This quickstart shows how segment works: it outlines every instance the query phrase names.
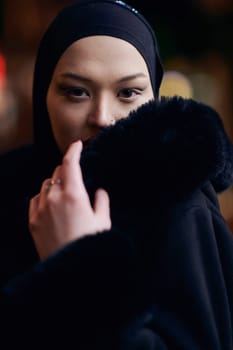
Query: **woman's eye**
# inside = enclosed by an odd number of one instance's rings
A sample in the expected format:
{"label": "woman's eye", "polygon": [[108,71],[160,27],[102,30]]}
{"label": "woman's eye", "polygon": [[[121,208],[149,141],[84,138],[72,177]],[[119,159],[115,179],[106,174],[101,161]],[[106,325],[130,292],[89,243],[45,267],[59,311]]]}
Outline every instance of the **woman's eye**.
{"label": "woman's eye", "polygon": [[126,89],[122,89],[119,93],[119,97],[121,97],[127,99],[134,97],[135,97],[135,96],[140,94],[140,90],[139,89],[131,88],[124,88]]}
{"label": "woman's eye", "polygon": [[78,87],[61,87],[61,90],[64,95],[73,98],[82,98],[89,97],[90,95],[86,89]]}

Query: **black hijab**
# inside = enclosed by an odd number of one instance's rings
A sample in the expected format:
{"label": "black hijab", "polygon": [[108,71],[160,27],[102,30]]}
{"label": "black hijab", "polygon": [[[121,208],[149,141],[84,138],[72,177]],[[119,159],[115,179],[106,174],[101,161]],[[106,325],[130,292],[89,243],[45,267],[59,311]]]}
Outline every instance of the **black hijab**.
{"label": "black hijab", "polygon": [[36,61],[34,74],[33,95],[34,135],[34,140],[38,156],[43,163],[43,167],[47,168],[47,173],[52,171],[53,169],[61,159],[61,155],[53,136],[46,105],[46,98],[47,92],[56,64],[63,53],[72,43],[81,38],[96,35],[107,35],[123,39],[132,44],[140,53],[143,57],[147,65],[150,76],[152,86],[155,98],[157,97],[163,74],[163,70],[159,54],[158,47],[155,35],[150,25],[142,15],[135,9],[121,1],[103,0],[80,0],[80,1],[63,9],[50,25],[43,37],[40,44]]}

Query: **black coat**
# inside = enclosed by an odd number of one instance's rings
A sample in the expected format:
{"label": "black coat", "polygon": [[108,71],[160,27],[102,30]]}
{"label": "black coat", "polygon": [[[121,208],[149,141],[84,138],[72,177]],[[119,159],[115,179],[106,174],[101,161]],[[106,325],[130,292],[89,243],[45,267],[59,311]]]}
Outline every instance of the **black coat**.
{"label": "black coat", "polygon": [[[173,98],[146,104],[115,125],[102,131],[83,154],[81,161],[85,182],[91,198],[98,187],[104,187],[110,194],[113,228],[108,232],[86,237],[68,245],[42,263],[36,263],[37,255],[28,231],[26,215],[29,197],[36,191],[45,172],[39,171],[33,153],[33,148],[25,149],[13,169],[10,165],[15,154],[8,155],[2,158],[3,165],[1,191],[5,203],[2,213],[3,230],[1,234],[1,263],[2,270],[1,306],[5,321],[4,332],[19,330],[18,340],[27,341],[22,330],[28,329],[43,345],[45,334],[53,345],[67,344],[65,348],[90,349],[146,349],[233,350],[233,237],[220,213],[216,194],[231,185],[233,178],[233,149],[219,117],[211,108],[191,100]],[[9,205],[13,209],[9,216]],[[16,190],[19,198],[15,199]]]}

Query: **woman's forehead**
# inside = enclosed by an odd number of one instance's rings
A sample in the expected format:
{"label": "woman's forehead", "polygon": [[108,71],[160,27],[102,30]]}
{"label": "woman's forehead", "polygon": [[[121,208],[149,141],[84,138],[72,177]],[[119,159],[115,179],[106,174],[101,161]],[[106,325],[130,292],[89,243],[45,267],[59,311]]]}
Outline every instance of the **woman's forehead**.
{"label": "woman's forehead", "polygon": [[74,61],[77,56],[80,59],[98,59],[103,61],[109,58],[115,60],[119,58],[127,59],[128,56],[132,63],[131,56],[135,61],[140,60],[145,62],[144,58],[137,49],[137,48],[130,43],[122,39],[110,36],[100,35],[96,36],[92,36],[83,38],[78,40],[74,42],[65,50],[59,60],[73,59]]}
{"label": "woman's forehead", "polygon": [[132,75],[140,73],[144,73],[147,77],[149,74],[145,60],[136,48],[125,40],[109,36],[104,36],[92,36],[85,38],[76,41],[66,49],[59,60],[55,71],[60,74],[65,70],[82,72],[85,74],[92,72],[97,74],[102,71],[106,74],[111,73],[111,75]]}

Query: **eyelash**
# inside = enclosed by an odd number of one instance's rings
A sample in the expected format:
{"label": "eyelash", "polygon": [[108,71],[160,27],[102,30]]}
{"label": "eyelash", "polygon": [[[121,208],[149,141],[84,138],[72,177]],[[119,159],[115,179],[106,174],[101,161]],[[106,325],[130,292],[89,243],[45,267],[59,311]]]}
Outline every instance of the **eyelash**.
{"label": "eyelash", "polygon": [[[119,97],[122,92],[123,92],[127,95],[128,92],[130,92],[130,94],[139,95],[141,94],[143,90],[138,88],[126,88],[122,89],[118,95]],[[125,99],[129,99],[133,97],[134,96],[130,96],[126,97],[122,97]]]}
{"label": "eyelash", "polygon": [[83,98],[83,93],[84,93],[89,97],[90,95],[86,89],[79,87],[71,87],[73,86],[68,87],[60,86],[60,89],[65,96],[72,98]]}
{"label": "eyelash", "polygon": [[[76,87],[68,86],[70,87],[64,86],[60,86],[59,89],[62,93],[65,96],[69,98],[74,101],[78,101],[87,97],[90,97],[90,93],[84,88],[80,87]],[[140,95],[143,91],[145,89],[137,88],[122,88],[117,95],[117,97],[121,98],[124,102],[131,102],[131,101],[135,96]]]}

